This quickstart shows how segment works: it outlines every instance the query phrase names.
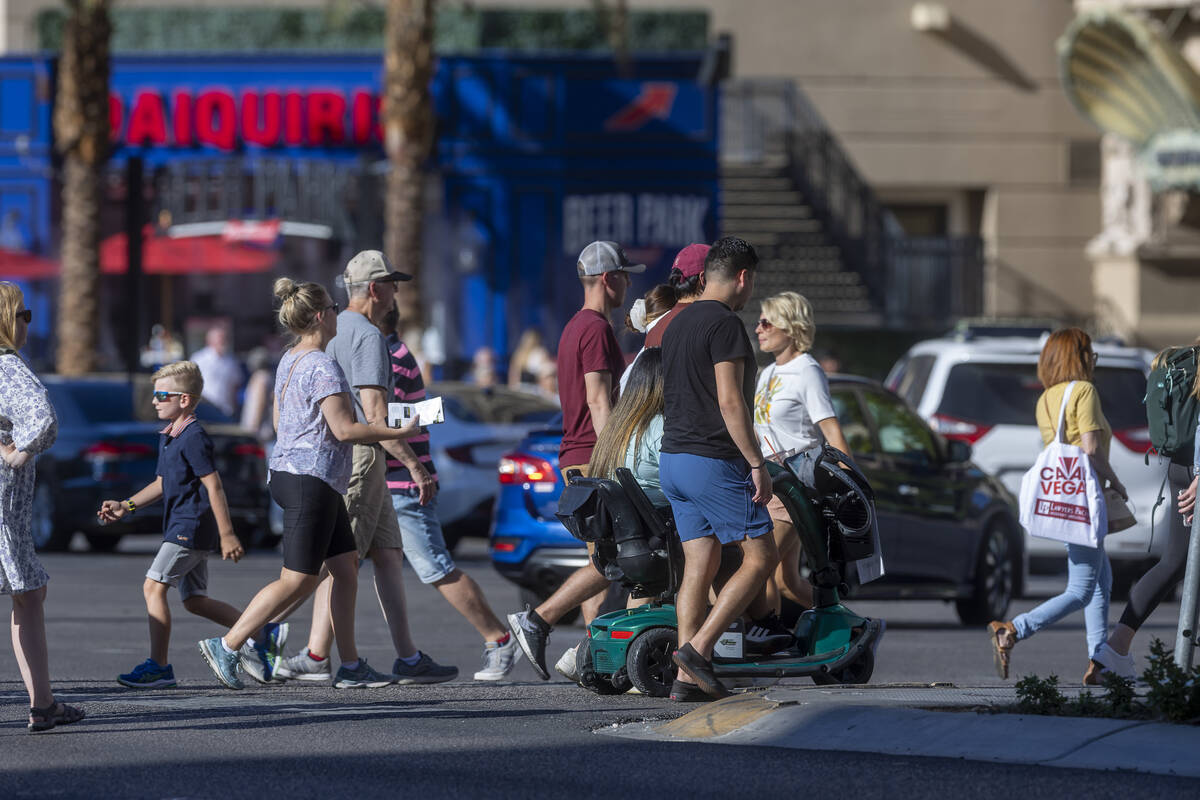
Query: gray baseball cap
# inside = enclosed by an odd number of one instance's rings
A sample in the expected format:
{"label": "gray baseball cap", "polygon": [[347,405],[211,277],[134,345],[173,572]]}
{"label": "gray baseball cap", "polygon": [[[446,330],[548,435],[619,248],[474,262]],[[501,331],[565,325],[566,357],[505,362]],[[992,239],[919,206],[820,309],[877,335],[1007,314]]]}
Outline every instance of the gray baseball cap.
{"label": "gray baseball cap", "polygon": [[594,276],[613,271],[623,271],[629,273],[643,273],[647,266],[643,264],[631,264],[620,245],[610,241],[595,241],[586,246],[580,254],[577,264],[577,269],[580,276]]}
{"label": "gray baseball cap", "polygon": [[411,275],[394,270],[388,258],[379,250],[366,250],[358,253],[350,259],[342,275],[343,283],[347,285],[380,281],[406,281],[411,280]]}

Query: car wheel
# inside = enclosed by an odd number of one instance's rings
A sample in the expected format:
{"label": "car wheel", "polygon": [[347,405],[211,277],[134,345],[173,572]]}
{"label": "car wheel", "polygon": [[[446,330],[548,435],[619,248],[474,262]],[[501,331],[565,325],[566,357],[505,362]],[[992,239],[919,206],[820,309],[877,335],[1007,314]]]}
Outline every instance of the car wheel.
{"label": "car wheel", "polygon": [[69,546],[73,532],[64,528],[57,512],[57,505],[52,480],[47,476],[39,474],[36,482],[32,504],[32,532],[35,548],[40,551],[65,551]]}
{"label": "car wheel", "polygon": [[974,591],[973,596],[956,600],[957,613],[962,623],[969,626],[982,625],[990,621],[1004,619],[1013,596],[1018,566],[1018,556],[1006,526],[999,522],[992,522],[986,530],[978,557],[973,585]]}
{"label": "car wheel", "polygon": [[678,670],[670,658],[677,645],[677,635],[675,629],[664,627],[656,627],[644,632],[636,638],[630,647],[626,662],[628,675],[633,685],[644,695],[656,697],[668,697]]}
{"label": "car wheel", "polygon": [[121,540],[122,535],[90,534],[86,534],[86,538],[89,544],[90,550],[94,552],[106,553],[110,553],[114,551]]}

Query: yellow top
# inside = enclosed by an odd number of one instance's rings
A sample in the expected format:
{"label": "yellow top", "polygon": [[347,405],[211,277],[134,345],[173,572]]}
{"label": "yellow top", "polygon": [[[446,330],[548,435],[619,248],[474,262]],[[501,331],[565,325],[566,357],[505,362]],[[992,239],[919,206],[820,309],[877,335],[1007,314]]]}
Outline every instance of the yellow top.
{"label": "yellow top", "polygon": [[[1084,381],[1077,381],[1072,391],[1065,417],[1065,435],[1067,443],[1077,446],[1081,445],[1081,434],[1087,432],[1098,432],[1100,440],[1098,452],[1104,459],[1108,459],[1112,435],[1111,428],[1102,411],[1099,395],[1092,383]],[[1062,382],[1047,389],[1037,401],[1036,418],[1044,444],[1049,444],[1055,438],[1059,412],[1068,382]]]}

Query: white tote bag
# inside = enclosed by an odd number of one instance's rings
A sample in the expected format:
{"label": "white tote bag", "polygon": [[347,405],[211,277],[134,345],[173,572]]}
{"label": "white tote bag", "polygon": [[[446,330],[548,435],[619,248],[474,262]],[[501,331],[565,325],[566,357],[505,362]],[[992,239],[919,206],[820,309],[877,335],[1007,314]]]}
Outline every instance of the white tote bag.
{"label": "white tote bag", "polygon": [[1071,382],[1065,391],[1059,415],[1055,438],[1041,453],[1031,469],[1023,476],[1020,492],[1020,522],[1031,535],[1072,544],[1099,547],[1108,528],[1106,507],[1102,490],[1088,456],[1080,447],[1065,443],[1065,411],[1075,383]]}

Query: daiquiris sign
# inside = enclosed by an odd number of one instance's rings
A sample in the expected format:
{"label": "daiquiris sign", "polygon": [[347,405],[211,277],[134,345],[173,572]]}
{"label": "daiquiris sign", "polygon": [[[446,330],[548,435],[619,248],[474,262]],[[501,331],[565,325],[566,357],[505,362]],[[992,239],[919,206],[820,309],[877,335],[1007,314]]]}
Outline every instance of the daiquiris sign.
{"label": "daiquiris sign", "polygon": [[115,89],[108,98],[113,142],[130,147],[148,146],[186,148],[204,146],[227,152],[247,146],[266,148],[289,147],[361,147],[379,143],[382,138],[378,115],[380,97],[370,89],[320,88],[286,88],[268,83],[238,89],[178,87],[137,89],[126,95]]}

